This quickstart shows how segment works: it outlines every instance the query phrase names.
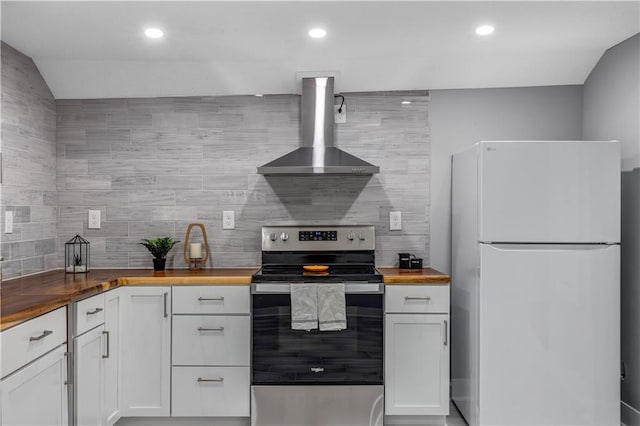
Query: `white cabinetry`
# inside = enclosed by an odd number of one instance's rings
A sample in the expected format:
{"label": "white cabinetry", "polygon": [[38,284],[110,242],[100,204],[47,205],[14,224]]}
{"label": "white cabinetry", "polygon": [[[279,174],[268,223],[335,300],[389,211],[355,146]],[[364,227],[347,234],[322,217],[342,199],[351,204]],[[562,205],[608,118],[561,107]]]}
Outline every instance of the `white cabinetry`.
{"label": "white cabinetry", "polygon": [[173,355],[172,416],[248,417],[250,413],[249,409],[250,387],[250,316],[249,307],[250,295],[248,286],[190,286],[174,288],[173,336],[172,351]]}
{"label": "white cabinetry", "polygon": [[102,426],[102,406],[104,375],[104,366],[102,357],[104,353],[104,323],[74,339],[76,371],[74,384],[75,388],[76,425],[83,426]]}
{"label": "white cabinetry", "polygon": [[104,329],[106,340],[105,354],[103,359],[104,365],[104,394],[102,400],[102,421],[104,426],[111,426],[117,422],[121,416],[121,354],[120,350],[121,346],[122,326],[121,316],[122,312],[121,307],[122,295],[125,288],[116,288],[105,293],[105,322]]}
{"label": "white cabinetry", "polygon": [[123,289],[119,288],[90,297],[70,305],[70,313],[73,318],[70,328],[73,334],[74,370],[72,410],[73,414],[71,424],[79,426],[112,426],[120,417],[120,356],[119,352],[120,328],[120,300]]}
{"label": "white cabinetry", "polygon": [[385,416],[433,416],[427,424],[439,424],[449,412],[449,285],[417,285],[388,285],[386,289],[385,342]]}
{"label": "white cabinetry", "polygon": [[122,303],[123,314],[121,318],[126,325],[123,329],[122,366],[122,416],[139,417],[139,416],[158,417],[170,415],[170,373],[171,369],[170,358],[171,324],[171,287],[132,286],[124,288]]}
{"label": "white cabinetry", "polygon": [[33,319],[2,332],[2,380],[0,384],[1,403],[0,410],[0,424],[8,426],[57,425],[68,425],[67,371],[66,344],[66,308],[61,308]]}

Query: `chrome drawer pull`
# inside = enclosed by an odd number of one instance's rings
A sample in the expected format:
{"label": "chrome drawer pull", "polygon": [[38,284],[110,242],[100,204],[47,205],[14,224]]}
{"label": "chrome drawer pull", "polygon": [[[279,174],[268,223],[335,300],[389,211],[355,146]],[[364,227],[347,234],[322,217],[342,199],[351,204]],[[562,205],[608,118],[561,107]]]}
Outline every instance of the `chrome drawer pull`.
{"label": "chrome drawer pull", "polygon": [[67,360],[66,367],[66,371],[67,375],[66,379],[64,383],[65,385],[69,385],[73,384],[72,378],[73,376],[72,372],[73,370],[73,353],[71,352],[65,352],[64,355]]}
{"label": "chrome drawer pull", "polygon": [[407,296],[405,296],[405,300],[421,300],[430,301],[431,299],[431,297],[427,296],[423,297]]}
{"label": "chrome drawer pull", "polygon": [[202,327],[198,327],[198,329],[196,329],[200,332],[211,331],[224,331],[224,327],[208,328]]}
{"label": "chrome drawer pull", "polygon": [[447,346],[448,344],[448,321],[446,320],[444,320],[444,345]]}
{"label": "chrome drawer pull", "polygon": [[218,297],[214,297],[210,298],[202,297],[198,297],[198,301],[202,302],[205,301],[224,301],[224,297],[222,296]]}
{"label": "chrome drawer pull", "polygon": [[102,309],[104,308],[96,308],[92,311],[88,311],[87,310],[86,315],[93,315],[98,313],[104,310]]}
{"label": "chrome drawer pull", "polygon": [[208,379],[199,377],[196,381],[200,383],[205,382],[223,382],[225,378],[221,377],[212,379]]}
{"label": "chrome drawer pull", "polygon": [[105,359],[110,357],[110,336],[109,331],[103,331],[103,336],[106,336],[106,354],[105,356],[103,353],[102,358]]}
{"label": "chrome drawer pull", "polygon": [[38,336],[29,338],[29,341],[38,341],[53,333],[53,331],[49,330],[44,330],[42,334]]}

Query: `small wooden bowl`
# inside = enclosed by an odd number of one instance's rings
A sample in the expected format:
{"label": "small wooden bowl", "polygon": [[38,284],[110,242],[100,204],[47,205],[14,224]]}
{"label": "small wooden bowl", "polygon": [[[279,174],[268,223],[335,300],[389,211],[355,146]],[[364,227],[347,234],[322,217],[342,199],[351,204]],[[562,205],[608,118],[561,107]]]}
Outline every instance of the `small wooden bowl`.
{"label": "small wooden bowl", "polygon": [[304,265],[303,268],[305,271],[312,272],[323,272],[328,270],[329,268],[328,266],[324,265]]}

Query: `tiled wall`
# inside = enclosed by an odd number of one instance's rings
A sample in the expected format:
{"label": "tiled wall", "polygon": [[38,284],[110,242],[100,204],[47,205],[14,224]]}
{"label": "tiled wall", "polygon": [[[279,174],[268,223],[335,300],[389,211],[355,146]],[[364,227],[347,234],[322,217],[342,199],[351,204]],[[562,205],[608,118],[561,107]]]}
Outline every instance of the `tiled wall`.
{"label": "tiled wall", "polygon": [[[299,97],[294,95],[135,99],[65,100],[57,101],[57,173],[59,208],[59,247],[76,233],[84,235],[91,243],[92,267],[151,267],[151,257],[138,240],[163,235],[171,235],[183,241],[188,223],[205,223],[212,249],[211,266],[235,267],[260,265],[260,227],[265,224],[374,224],[377,231],[377,264],[395,265],[398,251],[413,252],[428,264],[429,213],[429,98],[426,92],[392,93],[346,94],[348,123],[337,125],[336,146],[380,166],[381,173],[372,177],[266,177],[256,174],[257,167],[299,146],[300,120]],[[102,213],[102,230],[87,230],[87,209],[99,209]],[[235,210],[236,230],[221,230],[222,210]],[[392,209],[402,211],[403,231],[389,231],[389,213]],[[173,249],[168,259],[167,267],[184,267],[181,244]],[[400,104],[405,98],[414,101],[409,105]]]}
{"label": "tiled wall", "polygon": [[[0,227],[1,252],[5,260],[2,265],[4,279],[39,272],[57,267],[57,222],[58,204],[56,190],[56,104],[52,95],[32,60],[3,42],[1,48],[2,75],[1,80],[1,143],[3,178],[0,193],[2,216]],[[12,211],[14,215],[13,233],[5,234],[5,211]]]}

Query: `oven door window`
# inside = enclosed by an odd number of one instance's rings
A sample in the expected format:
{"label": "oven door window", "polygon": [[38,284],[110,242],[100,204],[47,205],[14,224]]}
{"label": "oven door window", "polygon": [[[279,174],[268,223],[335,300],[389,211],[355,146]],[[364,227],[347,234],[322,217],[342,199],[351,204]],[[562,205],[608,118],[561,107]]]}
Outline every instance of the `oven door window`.
{"label": "oven door window", "polygon": [[291,329],[291,307],[289,294],[254,294],[252,316],[253,329],[252,368],[252,383],[257,385],[294,384],[383,384],[383,311],[381,294],[346,294],[347,329],[339,331],[307,331]]}

